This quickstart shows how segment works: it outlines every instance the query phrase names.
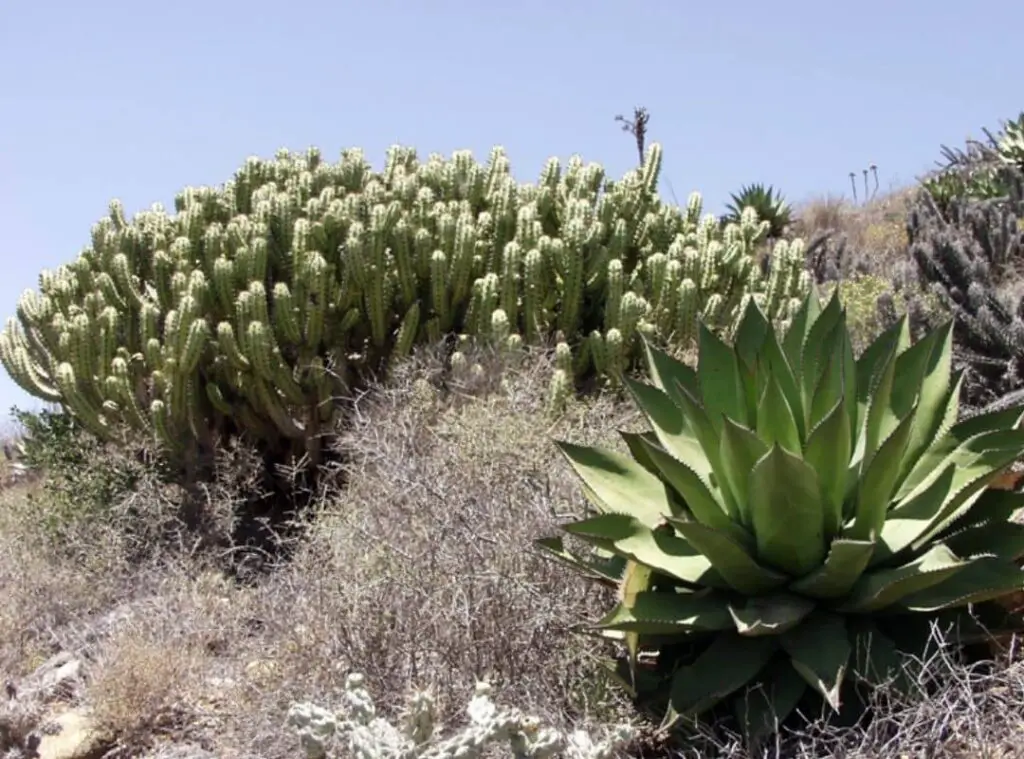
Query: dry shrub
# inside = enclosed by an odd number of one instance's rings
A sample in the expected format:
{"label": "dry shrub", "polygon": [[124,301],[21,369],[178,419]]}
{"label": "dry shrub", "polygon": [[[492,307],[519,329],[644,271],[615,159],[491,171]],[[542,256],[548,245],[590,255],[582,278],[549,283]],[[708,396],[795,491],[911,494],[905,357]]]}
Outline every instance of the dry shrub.
{"label": "dry shrub", "polygon": [[3,602],[0,607],[0,672],[10,677],[24,675],[66,644],[65,631],[84,620],[101,613],[117,600],[130,592],[129,565],[118,550],[116,538],[105,541],[94,533],[88,549],[83,545],[73,553],[84,560],[76,560],[64,552],[57,553],[42,524],[39,509],[42,499],[29,500],[26,496],[31,493],[39,495],[38,486],[31,489],[20,487],[0,492],[0,585],[3,589]]}
{"label": "dry shrub", "polygon": [[607,594],[535,552],[530,541],[557,531],[558,511],[581,506],[576,483],[550,438],[608,439],[619,421],[628,422],[630,413],[606,399],[577,404],[556,423],[543,413],[551,366],[542,358],[530,359],[503,373],[499,356],[473,356],[484,371],[475,376],[491,389],[475,396],[451,381],[444,392],[418,379],[431,375],[427,367],[412,369],[396,383],[376,390],[360,403],[350,430],[339,442],[347,457],[347,492],[321,509],[307,542],[290,563],[263,585],[258,615],[268,630],[258,654],[274,662],[246,704],[237,708],[252,720],[243,733],[264,751],[275,744],[283,754],[294,738],[281,735],[276,716],[292,699],[336,704],[348,671],[362,672],[372,693],[394,695],[379,702],[382,709],[395,709],[411,686],[433,688],[444,719],[459,719],[477,679],[488,678],[497,688],[501,699],[558,723],[610,716],[620,705],[618,691],[598,673],[596,644],[572,630],[578,622],[595,619],[610,606]]}
{"label": "dry shrub", "polygon": [[104,644],[102,653],[94,665],[88,691],[89,707],[97,728],[123,746],[136,747],[147,744],[159,733],[182,730],[190,717],[186,698],[194,689],[191,684],[202,675],[203,653],[192,640],[165,636],[133,625],[131,629],[122,631]]}
{"label": "dry shrub", "polygon": [[831,197],[812,200],[797,208],[795,213],[794,234],[809,242],[824,233],[830,233],[837,246],[842,244],[843,252],[839,275],[845,277],[854,272],[890,277],[901,273],[906,261],[908,241],[905,227],[909,201],[915,188],[907,188],[882,196],[862,205],[855,205],[844,200]]}
{"label": "dry shrub", "polygon": [[910,695],[899,695],[882,687],[871,700],[872,716],[853,726],[839,727],[816,719],[805,728],[781,731],[772,743],[755,753],[743,747],[738,737],[704,730],[688,749],[674,751],[670,755],[688,759],[904,759],[1007,759],[1024,756],[1024,714],[1019,706],[1024,702],[1024,664],[1017,650],[1009,650],[1000,660],[968,664],[957,654],[942,631],[935,628],[929,650],[923,659],[912,660],[918,673]]}

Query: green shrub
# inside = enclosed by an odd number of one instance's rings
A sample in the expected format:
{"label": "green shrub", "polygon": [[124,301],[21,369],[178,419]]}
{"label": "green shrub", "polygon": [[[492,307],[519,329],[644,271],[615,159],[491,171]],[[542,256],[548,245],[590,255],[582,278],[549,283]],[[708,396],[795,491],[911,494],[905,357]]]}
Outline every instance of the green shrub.
{"label": "green shrub", "polygon": [[702,329],[696,371],[649,345],[646,351],[651,384],[628,379],[630,389],[652,430],[622,434],[632,455],[560,443],[598,515],[565,525],[566,533],[597,548],[597,555],[569,553],[561,538],[545,539],[539,545],[584,573],[618,586],[618,603],[594,627],[626,645],[630,668],[624,679],[643,697],[667,705],[666,724],[724,705],[752,740],[770,731],[802,704],[812,716],[822,702],[838,712],[856,713],[866,691],[893,678],[896,689],[909,687],[913,679],[900,653],[923,654],[935,621],[955,623],[966,636],[976,616],[1000,609],[992,600],[1024,588],[1018,560],[1024,553],[1024,527],[1009,520],[1024,503],[1024,494],[987,488],[1024,453],[1024,409],[995,412],[957,422],[960,382],[951,372],[951,321],[913,344],[904,318],[878,338],[855,360],[844,310],[835,295],[823,310],[813,294],[781,335],[752,303],[746,310],[733,347]]}
{"label": "green shrub", "polygon": [[106,445],[68,413],[49,410],[34,412],[15,409],[11,411],[23,431],[21,457],[28,468],[41,474],[42,496],[46,501],[45,508],[40,509],[40,516],[55,537],[68,528],[87,520],[105,520],[115,513],[115,506],[132,492],[147,472],[147,464],[130,456],[106,450]]}
{"label": "green shrub", "polygon": [[853,278],[835,282],[826,283],[822,290],[823,294],[830,296],[836,290],[846,310],[847,323],[855,353],[859,353],[865,347],[889,325],[884,324],[879,309],[879,299],[891,294],[891,283],[881,277],[874,275],[860,275]]}
{"label": "green shrub", "polygon": [[690,341],[698,318],[729,328],[745,296],[753,295],[772,318],[786,318],[794,298],[807,290],[799,243],[776,245],[772,271],[762,276],[750,254],[766,227],[753,219],[723,228],[713,216],[704,216],[699,194],[683,209],[661,203],[654,191],[661,165],[661,147],[654,145],[640,168],[612,183],[599,165],[549,160],[536,184],[516,183],[500,147],[481,166],[465,151],[420,162],[412,149],[392,147],[382,172],[374,172],[359,150],[346,150],[337,164],[326,163],[316,149],[300,155],[282,151],[271,162],[252,158],[222,187],[187,188],[177,196],[173,216],[157,206],[128,220],[118,201],[92,231],[92,242],[74,262],[40,275],[40,292],[26,291],[0,337],[0,358],[9,374],[29,393],[68,408],[80,423],[101,437],[115,437],[122,425],[151,432],[175,453],[211,452],[225,435],[247,432],[269,452],[319,456],[322,433],[334,426],[344,402],[414,347],[462,334],[512,351],[524,344],[564,342],[573,377],[618,376],[636,360],[639,334],[663,343]]}

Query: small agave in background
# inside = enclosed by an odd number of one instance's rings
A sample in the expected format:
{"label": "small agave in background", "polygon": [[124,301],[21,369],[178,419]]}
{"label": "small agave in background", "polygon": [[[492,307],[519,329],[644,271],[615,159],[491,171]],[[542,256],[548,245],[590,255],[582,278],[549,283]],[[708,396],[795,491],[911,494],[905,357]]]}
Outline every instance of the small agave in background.
{"label": "small agave in background", "polygon": [[753,207],[757,215],[759,221],[768,222],[767,239],[780,239],[792,221],[792,211],[790,206],[772,186],[766,187],[758,182],[742,188],[738,194],[732,194],[723,219],[727,223],[739,223],[743,210],[748,207]]}
{"label": "small agave in background", "polygon": [[621,679],[639,700],[666,708],[664,727],[707,713],[732,713],[749,740],[763,739],[796,710],[813,715],[825,705],[846,718],[859,716],[875,686],[910,687],[906,654],[922,655],[938,622],[967,640],[983,619],[1015,624],[996,600],[1024,588],[1018,560],[1024,553],[1024,528],[1009,519],[1024,503],[1024,494],[995,488],[1024,450],[1023,408],[1001,410],[958,421],[960,377],[951,371],[951,322],[913,343],[904,317],[855,359],[843,307],[835,293],[824,307],[812,292],[781,335],[750,299],[731,346],[702,327],[696,371],[647,343],[648,382],[629,379],[627,385],[651,429],[643,433],[621,432],[630,455],[564,442],[559,444],[598,514],[562,526],[567,534],[593,547],[593,552],[571,552],[561,537],[542,539],[539,546],[584,574],[618,588],[617,603],[593,628],[626,646]]}

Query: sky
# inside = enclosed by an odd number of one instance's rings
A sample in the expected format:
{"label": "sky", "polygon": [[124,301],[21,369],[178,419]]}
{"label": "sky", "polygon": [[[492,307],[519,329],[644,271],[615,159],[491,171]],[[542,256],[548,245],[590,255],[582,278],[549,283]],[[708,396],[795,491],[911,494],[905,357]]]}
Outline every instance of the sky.
{"label": "sky", "polygon": [[[172,2],[3,0],[0,9],[0,320],[12,314],[21,291],[36,287],[39,271],[74,259],[113,197],[122,200],[129,215],[159,201],[171,208],[175,193],[185,186],[221,184],[251,155],[271,157],[276,149],[317,146],[333,161],[345,147],[361,147],[378,169],[390,144],[414,145],[422,156],[469,148],[483,161],[494,144],[506,147],[517,180],[533,180],[549,156],[601,162],[614,178],[636,165],[635,144],[613,119],[642,105],[650,111],[649,138],[664,148],[661,190],[683,202],[693,189],[703,193],[707,210],[720,213],[731,194],[750,181],[773,184],[792,202],[850,193],[849,173],[876,163],[882,190],[911,183],[941,157],[940,145],[956,146],[1024,110],[1024,96],[1016,88],[1024,2],[991,0],[978,12],[948,0],[825,2],[704,2],[568,0],[465,1],[183,0]],[[0,371],[0,419],[11,406],[40,407]]]}

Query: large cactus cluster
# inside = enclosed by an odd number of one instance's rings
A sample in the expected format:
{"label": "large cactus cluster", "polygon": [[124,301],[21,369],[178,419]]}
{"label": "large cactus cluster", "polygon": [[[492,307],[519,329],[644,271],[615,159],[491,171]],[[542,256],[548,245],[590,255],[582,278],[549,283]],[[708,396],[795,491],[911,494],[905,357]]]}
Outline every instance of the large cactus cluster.
{"label": "large cactus cluster", "polygon": [[350,394],[417,345],[463,334],[513,351],[521,345],[558,343],[560,369],[570,381],[595,373],[614,377],[635,361],[639,332],[668,345],[692,340],[699,316],[727,329],[747,297],[755,297],[767,313],[783,320],[809,286],[799,243],[777,243],[770,270],[762,273],[751,254],[767,225],[749,213],[737,224],[723,226],[704,210],[696,193],[684,209],[660,202],[655,189],[661,164],[661,148],[654,144],[640,167],[617,181],[607,180],[602,168],[574,157],[563,167],[556,158],[548,161],[536,183],[517,183],[500,147],[481,165],[467,152],[419,161],[413,149],[392,146],[382,172],[375,172],[359,150],[346,150],[337,164],[324,161],[318,151],[279,152],[273,160],[250,159],[223,187],[188,188],[177,195],[173,215],[158,205],[128,220],[119,201],[93,229],[91,243],[73,262],[40,274],[38,291],[26,291],[0,337],[0,359],[13,380],[35,397],[62,404],[94,432],[108,437],[123,425],[150,431],[173,449],[214,443],[225,431],[245,432],[292,450],[311,450]]}
{"label": "large cactus cluster", "polygon": [[1020,225],[1020,215],[1024,208],[991,199],[953,198],[941,206],[927,193],[921,193],[908,217],[907,226],[910,248],[921,282],[955,318],[955,363],[965,370],[963,402],[976,410],[998,402],[1016,401],[1024,384],[1024,303],[1014,288],[1011,276],[1024,258],[1024,232]]}

